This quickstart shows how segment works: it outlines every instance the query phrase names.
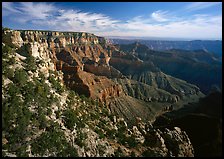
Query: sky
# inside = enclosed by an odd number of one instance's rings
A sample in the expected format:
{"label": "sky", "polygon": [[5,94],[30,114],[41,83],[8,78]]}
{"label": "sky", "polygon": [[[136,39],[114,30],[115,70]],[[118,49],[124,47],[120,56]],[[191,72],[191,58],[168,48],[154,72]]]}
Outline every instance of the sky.
{"label": "sky", "polygon": [[37,30],[67,31],[78,32],[86,32],[93,33],[98,36],[113,37],[124,37],[128,38],[135,37],[173,38],[197,40],[222,40],[222,2],[2,2],[2,23],[3,27],[8,27],[12,29]]}

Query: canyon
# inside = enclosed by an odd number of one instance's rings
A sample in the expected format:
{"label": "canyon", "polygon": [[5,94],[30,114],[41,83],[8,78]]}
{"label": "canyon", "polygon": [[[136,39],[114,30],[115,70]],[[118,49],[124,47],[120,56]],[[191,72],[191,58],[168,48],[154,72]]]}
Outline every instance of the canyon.
{"label": "canyon", "polygon": [[[131,121],[131,113],[135,117],[141,116],[145,121],[150,119],[153,120],[153,116],[160,113],[165,107],[173,104],[173,108],[179,108],[181,104],[191,101],[191,97],[198,98],[203,96],[198,87],[189,83],[166,74],[163,72],[151,62],[145,62],[139,59],[137,56],[128,54],[120,50],[109,41],[102,37],[99,37],[89,33],[36,31],[27,31],[19,30],[15,31],[6,31],[3,35],[3,41],[7,41],[12,44],[18,47],[18,52],[25,56],[30,55],[36,58],[52,61],[55,70],[63,72],[63,82],[66,86],[80,94],[93,99],[96,99],[106,104],[112,112],[119,114]],[[118,113],[121,108],[126,108],[126,113]],[[155,103],[161,103],[162,107],[154,107]],[[126,106],[132,104],[140,109],[132,109],[131,106]],[[138,111],[147,113],[139,113]]]}
{"label": "canyon", "polygon": [[[24,111],[24,118],[29,112],[34,113],[26,118],[31,118],[24,129],[23,117],[17,127],[13,124],[8,128],[7,123],[15,123],[15,120],[20,120],[11,116],[4,115],[3,139],[4,153],[8,156],[13,156],[15,151],[20,151],[21,145],[16,140],[17,149],[6,146],[14,142],[11,138],[10,133],[15,131],[14,135],[21,134],[19,130],[21,124],[25,132],[31,131],[34,135],[20,136],[24,142],[28,156],[65,156],[73,152],[77,152],[71,155],[88,157],[101,156],[149,156],[153,157],[180,156],[194,156],[194,149],[187,133],[178,127],[174,126],[160,129],[151,124],[162,114],[178,110],[188,103],[198,102],[200,98],[205,96],[197,86],[177,78],[165,73],[150,60],[145,61],[135,55],[125,51],[114,45],[108,40],[90,33],[23,30],[2,30],[2,47],[6,50],[13,50],[13,55],[7,55],[10,51],[3,51],[4,58],[4,66],[8,65],[3,72],[3,99],[4,111],[6,114],[15,109],[19,112]],[[46,137],[52,142],[47,145],[42,144]],[[64,148],[56,147],[57,153],[53,147],[63,144]],[[15,60],[7,63],[6,61],[15,56]],[[64,136],[57,140],[53,138],[58,136]],[[18,108],[13,102],[20,103]],[[35,120],[30,117],[38,115]],[[29,100],[28,104],[20,104]],[[60,140],[60,144],[54,143]],[[100,145],[104,147],[101,151]],[[10,89],[14,86],[17,89]],[[18,67],[23,70],[17,70]],[[11,105],[8,109],[7,105]],[[84,143],[80,141],[84,139]],[[14,118],[9,120],[10,117]]]}

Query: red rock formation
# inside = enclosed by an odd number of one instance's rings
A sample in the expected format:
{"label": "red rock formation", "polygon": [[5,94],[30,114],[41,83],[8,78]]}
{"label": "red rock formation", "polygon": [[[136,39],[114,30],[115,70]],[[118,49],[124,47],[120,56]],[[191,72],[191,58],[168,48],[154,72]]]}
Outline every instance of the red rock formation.
{"label": "red rock formation", "polygon": [[84,71],[86,71],[94,74],[100,76],[106,76],[108,78],[121,78],[123,75],[117,70],[111,66],[105,65],[97,65],[96,63],[94,64],[85,64],[84,67]]}
{"label": "red rock formation", "polygon": [[118,97],[123,94],[123,91],[121,86],[117,84],[116,84],[107,78],[103,76],[97,76],[95,75],[81,70],[79,67],[66,65],[64,64],[62,67],[62,71],[65,72],[64,79],[68,86],[73,89],[77,91],[79,94],[83,94],[88,97],[90,97],[93,99],[98,99],[102,102],[108,103],[109,99],[111,98]]}

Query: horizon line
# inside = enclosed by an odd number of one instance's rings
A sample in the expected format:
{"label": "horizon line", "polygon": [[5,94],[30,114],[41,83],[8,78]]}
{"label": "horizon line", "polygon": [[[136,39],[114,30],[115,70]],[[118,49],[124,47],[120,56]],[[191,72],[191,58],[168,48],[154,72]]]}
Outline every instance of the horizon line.
{"label": "horizon line", "polygon": [[176,41],[174,40],[183,41],[222,41],[222,37],[221,39],[219,38],[200,38],[196,39],[192,38],[170,37],[161,37],[145,36],[105,36],[97,35],[94,33],[89,32],[85,31],[67,31],[51,30],[35,29],[14,29],[7,27],[3,27],[2,25],[2,28],[9,28],[10,30],[23,31],[33,31],[54,32],[64,32],[79,33],[83,33],[92,34],[99,37],[103,37],[105,38],[112,39],[129,40],[153,40],[170,41]]}

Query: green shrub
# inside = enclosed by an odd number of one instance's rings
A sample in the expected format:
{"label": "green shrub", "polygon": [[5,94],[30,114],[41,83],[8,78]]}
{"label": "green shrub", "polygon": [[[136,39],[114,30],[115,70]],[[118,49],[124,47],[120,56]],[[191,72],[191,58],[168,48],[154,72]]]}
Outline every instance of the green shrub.
{"label": "green shrub", "polygon": [[65,125],[68,129],[73,130],[73,128],[75,125],[76,124],[79,122],[77,115],[72,109],[68,109],[64,111],[66,112],[63,113],[64,117]]}
{"label": "green shrub", "polygon": [[2,61],[2,73],[3,75],[7,75],[8,69],[8,65],[7,61],[3,60]]}
{"label": "green shrub", "polygon": [[15,57],[14,56],[10,58],[8,63],[10,64],[8,65],[12,65],[16,63]]}
{"label": "green shrub", "polygon": [[52,113],[52,109],[51,108],[47,108],[47,114],[49,117]]}
{"label": "green shrub", "polygon": [[59,117],[60,119],[61,111],[60,110],[56,111],[55,112],[57,120]]}
{"label": "green shrub", "polygon": [[6,45],[10,46],[11,48],[15,48],[15,46],[12,42],[10,33],[8,34],[2,34],[2,42]]}
{"label": "green shrub", "polygon": [[105,154],[106,147],[102,145],[98,145],[99,155],[102,156]]}
{"label": "green shrub", "polygon": [[70,157],[78,157],[78,153],[76,149],[77,148],[75,148],[68,144],[67,143],[64,151],[60,152],[58,156],[65,157],[65,156]]}
{"label": "green shrub", "polygon": [[27,104],[31,103],[33,100],[33,98],[34,100],[36,95],[35,91],[35,87],[36,87],[34,83],[30,81],[26,83],[22,89],[23,94],[24,98],[24,102]]}
{"label": "green shrub", "polygon": [[108,130],[106,133],[107,137],[109,137],[111,139],[115,139],[116,131],[115,129],[110,129],[112,130]]}
{"label": "green shrub", "polygon": [[8,86],[8,95],[12,96],[11,97],[15,96],[20,93],[21,93],[20,90],[20,88],[13,83],[9,83]]}
{"label": "green shrub", "polygon": [[28,156],[28,152],[26,152],[26,150],[27,146],[25,145],[23,145],[16,150],[16,155],[19,157],[30,157]]}
{"label": "green shrub", "polygon": [[38,116],[39,128],[42,129],[46,128],[47,124],[46,116],[42,113],[39,113]]}
{"label": "green shrub", "polygon": [[[17,50],[18,53],[23,56],[27,57],[31,56],[31,53],[30,44],[25,44]],[[29,60],[29,59],[28,58],[28,60]]]}
{"label": "green shrub", "polygon": [[96,125],[99,127],[103,129],[105,128],[105,121],[104,120],[100,120],[98,124]]}
{"label": "green shrub", "polygon": [[81,97],[82,101],[86,101],[87,99],[87,98],[83,93],[81,96],[80,94],[80,99]]}
{"label": "green shrub", "polygon": [[105,138],[105,136],[102,130],[96,127],[95,131],[99,136],[100,139]]}
{"label": "green shrub", "polygon": [[[10,85],[9,83],[9,92],[10,96],[6,99],[3,101],[2,110],[2,127],[3,131],[7,132],[6,138],[10,141],[9,143],[10,147],[7,148],[12,149],[15,144],[23,142],[26,137],[30,135],[30,131],[27,129],[31,119],[32,114],[31,113],[27,107],[22,101],[20,97],[17,95],[19,91],[18,87],[11,83]],[[25,156],[25,152],[21,146],[17,146],[18,150],[14,151],[16,152],[18,156]],[[15,124],[17,126],[12,126]]]}
{"label": "green shrub", "polygon": [[159,157],[157,156],[156,155],[152,150],[148,149],[146,150],[142,153],[143,158],[144,157]]}
{"label": "green shrub", "polygon": [[14,75],[14,70],[10,68],[8,68],[6,76],[11,80],[13,79]]}
{"label": "green shrub", "polygon": [[3,46],[2,44],[2,54],[4,55],[8,55],[12,50],[12,49],[9,45],[5,45]]}
{"label": "green shrub", "polygon": [[121,121],[120,121],[117,126],[118,127],[118,131],[124,133],[126,131],[126,127],[124,123]]}
{"label": "green shrub", "polygon": [[34,72],[34,70],[35,72],[37,68],[36,64],[36,60],[35,57],[34,57],[30,55],[29,56],[28,55],[25,61],[25,62],[27,65],[26,64],[26,69]]}
{"label": "green shrub", "polygon": [[124,157],[124,155],[120,147],[115,151],[114,155],[115,153],[115,157]]}
{"label": "green shrub", "polygon": [[45,81],[45,77],[43,73],[41,72],[40,71],[38,75],[40,79],[41,84],[42,83],[46,82]]}
{"label": "green shrub", "polygon": [[66,103],[67,103],[69,107],[73,105],[75,102],[74,98],[75,100],[75,92],[71,90],[70,89],[68,96],[67,95],[67,99]]}
{"label": "green shrub", "polygon": [[98,120],[100,117],[99,113],[97,112],[90,112],[91,118],[93,120]]}
{"label": "green shrub", "polygon": [[102,108],[102,114],[106,116],[109,116],[109,112],[107,108]]}
{"label": "green shrub", "polygon": [[2,31],[12,30],[10,28],[6,27],[2,27]]}
{"label": "green shrub", "polygon": [[131,157],[136,157],[135,152],[133,150],[131,153]]}
{"label": "green shrub", "polygon": [[126,143],[126,137],[124,133],[118,131],[118,133],[116,135],[117,138],[119,143],[123,145],[127,144]]}
{"label": "green shrub", "polygon": [[[12,48],[8,45],[3,46],[2,44],[2,59],[5,59],[3,60],[2,61],[2,68],[7,68],[8,68],[9,64],[8,60],[10,60],[10,59],[9,55],[12,54]],[[7,58],[7,62],[6,60]],[[3,70],[5,69],[1,69]]]}
{"label": "green shrub", "polygon": [[9,58],[8,53],[6,53],[2,55],[2,74],[6,75],[7,77],[8,75],[8,71],[10,70],[9,66],[15,63],[15,58],[14,57],[10,57]]}
{"label": "green shrub", "polygon": [[134,136],[129,136],[131,137],[126,137],[126,140],[129,146],[129,147],[134,148],[137,146],[137,143]]}
{"label": "green shrub", "polygon": [[60,82],[56,80],[55,79],[51,74],[48,79],[50,82],[51,84],[52,82],[52,87],[56,89],[58,93],[62,93],[65,89],[64,90],[63,86],[61,86]]}
{"label": "green shrub", "polygon": [[75,138],[75,143],[81,147],[85,146],[84,140],[87,138],[87,134],[83,132],[79,131],[78,132],[76,140]]}
{"label": "green shrub", "polygon": [[55,153],[55,156],[60,157],[76,157],[77,155],[77,150],[70,145],[66,140],[63,132],[59,130],[59,126],[53,125],[48,129],[49,130],[43,133],[37,138],[35,140],[31,145],[31,150],[33,154],[39,154],[42,156],[48,152],[49,153]]}
{"label": "green shrub", "polygon": [[18,69],[20,70],[16,69],[14,73],[15,75],[14,74],[14,78],[13,82],[17,83],[22,86],[26,83],[28,78],[28,74],[26,73],[27,72],[22,69]]}

